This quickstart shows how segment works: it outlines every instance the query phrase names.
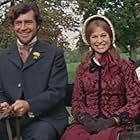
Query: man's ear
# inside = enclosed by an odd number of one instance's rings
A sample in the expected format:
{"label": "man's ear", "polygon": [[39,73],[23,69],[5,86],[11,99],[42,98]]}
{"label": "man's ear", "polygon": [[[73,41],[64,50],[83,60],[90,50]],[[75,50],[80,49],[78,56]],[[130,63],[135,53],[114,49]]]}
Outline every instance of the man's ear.
{"label": "man's ear", "polygon": [[40,25],[38,25],[37,28],[38,32],[40,29]]}

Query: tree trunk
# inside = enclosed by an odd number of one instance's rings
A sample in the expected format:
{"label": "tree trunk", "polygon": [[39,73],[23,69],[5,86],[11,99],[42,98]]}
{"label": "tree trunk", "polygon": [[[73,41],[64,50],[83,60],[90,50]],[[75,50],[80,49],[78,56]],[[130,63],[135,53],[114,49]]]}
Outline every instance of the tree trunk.
{"label": "tree trunk", "polygon": [[136,61],[137,57],[137,54],[135,45],[132,45],[130,48],[129,57],[131,60]]}

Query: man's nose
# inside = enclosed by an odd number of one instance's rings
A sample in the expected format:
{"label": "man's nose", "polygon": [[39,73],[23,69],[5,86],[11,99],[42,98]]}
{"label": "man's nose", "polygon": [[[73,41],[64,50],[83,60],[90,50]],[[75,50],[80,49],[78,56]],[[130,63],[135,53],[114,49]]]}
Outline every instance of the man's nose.
{"label": "man's nose", "polygon": [[27,27],[26,28],[26,23],[23,22],[21,25],[21,30],[25,30]]}

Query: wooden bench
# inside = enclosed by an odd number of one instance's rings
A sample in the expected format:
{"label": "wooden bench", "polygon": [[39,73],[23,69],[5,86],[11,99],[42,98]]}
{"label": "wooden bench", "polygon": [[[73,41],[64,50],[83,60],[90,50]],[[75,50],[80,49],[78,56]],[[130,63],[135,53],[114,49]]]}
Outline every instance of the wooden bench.
{"label": "wooden bench", "polygon": [[70,107],[71,107],[71,103],[72,97],[73,88],[74,84],[67,84],[66,91],[65,104],[65,106]]}

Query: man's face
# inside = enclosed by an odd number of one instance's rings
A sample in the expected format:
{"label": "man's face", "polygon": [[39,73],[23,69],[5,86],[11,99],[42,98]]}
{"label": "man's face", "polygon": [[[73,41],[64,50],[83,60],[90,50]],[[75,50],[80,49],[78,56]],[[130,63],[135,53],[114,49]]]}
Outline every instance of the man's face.
{"label": "man's face", "polygon": [[39,24],[38,26],[34,16],[34,12],[32,10],[24,14],[19,15],[19,16],[14,22],[14,30],[18,39],[22,42],[20,43],[26,44],[30,42],[36,35],[39,28]]}

